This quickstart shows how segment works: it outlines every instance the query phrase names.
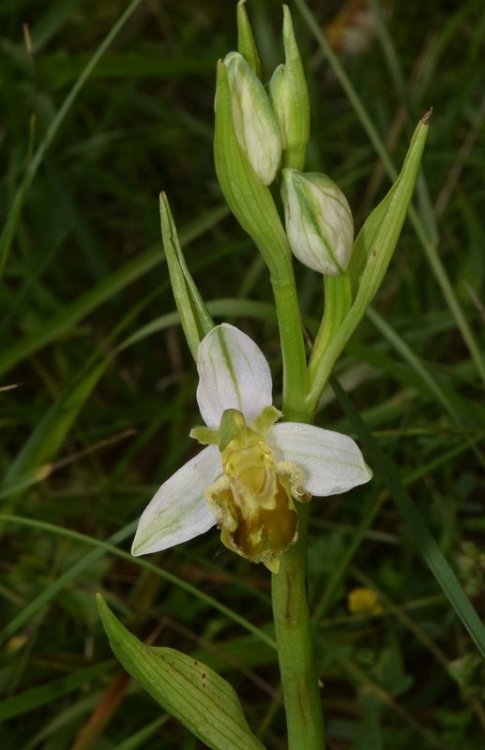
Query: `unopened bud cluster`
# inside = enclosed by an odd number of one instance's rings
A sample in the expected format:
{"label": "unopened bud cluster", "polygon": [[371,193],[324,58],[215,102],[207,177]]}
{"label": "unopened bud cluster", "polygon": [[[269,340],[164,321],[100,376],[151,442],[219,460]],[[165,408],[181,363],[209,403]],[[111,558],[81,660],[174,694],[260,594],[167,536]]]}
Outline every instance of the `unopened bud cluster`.
{"label": "unopened bud cluster", "polygon": [[[349,204],[339,187],[327,175],[303,172],[306,148],[309,138],[309,99],[302,64],[293,31],[290,10],[284,5],[283,34],[285,62],[276,68],[266,89],[259,76],[259,60],[254,57],[255,46],[245,14],[243,30],[240,25],[240,52],[230,52],[224,60],[229,88],[233,128],[240,148],[247,158],[248,166],[262,185],[268,186],[280,176],[287,238],[292,252],[306,266],[323,274],[335,276],[343,273],[349,265],[353,242],[353,222]],[[240,2],[238,7],[239,19],[244,13],[244,3]]]}

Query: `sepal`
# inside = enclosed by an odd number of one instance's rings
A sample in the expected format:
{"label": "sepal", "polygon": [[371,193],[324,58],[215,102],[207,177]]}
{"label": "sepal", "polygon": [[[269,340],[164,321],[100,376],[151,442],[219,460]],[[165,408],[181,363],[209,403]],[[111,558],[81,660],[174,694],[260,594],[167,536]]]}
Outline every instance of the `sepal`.
{"label": "sepal", "polygon": [[245,415],[246,419],[250,422],[257,417],[264,408],[272,405],[272,381],[269,365],[260,349],[250,337],[230,324],[223,323],[212,330],[199,345],[197,364],[199,375],[199,384],[197,390],[197,400],[201,414],[206,424],[213,429],[218,429],[224,412],[231,409],[236,409]]}
{"label": "sepal", "polygon": [[140,517],[131,552],[135,557],[166,549],[190,540],[207,531],[215,524],[215,519],[204,499],[204,488],[217,478],[221,472],[219,453],[215,446],[209,445],[185,464],[162,484]]}

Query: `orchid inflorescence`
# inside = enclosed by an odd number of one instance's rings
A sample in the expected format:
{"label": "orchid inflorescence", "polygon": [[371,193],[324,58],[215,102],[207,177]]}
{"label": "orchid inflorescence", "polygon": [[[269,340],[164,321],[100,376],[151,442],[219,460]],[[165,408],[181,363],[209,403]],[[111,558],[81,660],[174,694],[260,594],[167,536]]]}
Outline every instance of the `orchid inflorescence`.
{"label": "orchid inflorescence", "polygon": [[[162,194],[160,204],[163,245],[180,322],[199,373],[197,400],[204,426],[194,426],[189,435],[205,447],[162,483],[140,518],[131,551],[136,556],[162,551],[191,540],[217,525],[223,545],[241,557],[271,570],[273,615],[290,750],[323,750],[325,743],[320,694],[313,653],[306,587],[307,523],[310,497],[325,497],[346,492],[369,481],[371,474],[356,443],[350,437],[311,424],[336,362],[379,289],[396,246],[414,188],[427,133],[430,113],[418,124],[402,168],[391,189],[367,218],[355,239],[351,208],[341,189],[328,175],[304,171],[306,150],[310,134],[309,97],[289,9],[283,5],[284,63],[276,67],[267,88],[262,82],[259,56],[243,0],[237,3],[238,50],[228,53],[217,67],[214,142],[215,169],[221,190],[235,218],[254,242],[269,271],[280,338],[283,386],[280,410],[273,405],[271,368],[256,342],[229,323],[215,324],[186,264],[166,195]],[[213,750],[265,750],[260,740],[251,732],[233,688],[209,667],[173,649],[148,647],[126,631],[102,601],[99,607],[113,650],[125,667],[166,709]],[[310,346],[306,347],[292,257],[323,276],[324,311]]]}

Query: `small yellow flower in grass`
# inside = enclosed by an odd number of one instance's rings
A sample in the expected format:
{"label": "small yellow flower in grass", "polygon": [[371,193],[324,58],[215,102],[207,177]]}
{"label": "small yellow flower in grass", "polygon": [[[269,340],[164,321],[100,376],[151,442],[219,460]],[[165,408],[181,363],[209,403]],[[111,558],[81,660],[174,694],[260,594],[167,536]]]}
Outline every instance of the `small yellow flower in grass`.
{"label": "small yellow flower in grass", "polygon": [[348,596],[348,608],[351,614],[368,616],[380,614],[383,611],[375,592],[370,589],[363,587],[358,587],[351,591]]}
{"label": "small yellow flower in grass", "polygon": [[23,649],[29,640],[29,636],[25,634],[20,634],[11,637],[7,642],[5,647],[7,654],[14,654]]}
{"label": "small yellow flower in grass", "polygon": [[369,480],[371,475],[355,442],[345,435],[300,423],[276,423],[282,415],[272,404],[272,382],[269,366],[262,352],[249,337],[231,325],[223,324],[214,328],[202,341],[198,350],[197,364],[199,375],[197,401],[206,426],[193,428],[190,435],[207,447],[190,460],[161,486],[141,516],[131,553],[139,555],[163,550],[196,537],[215,525],[221,529],[221,541],[231,550],[251,561],[265,564],[272,572],[278,572],[280,555],[297,539],[297,514],[294,503],[308,501],[312,495],[326,496],[342,493]]}

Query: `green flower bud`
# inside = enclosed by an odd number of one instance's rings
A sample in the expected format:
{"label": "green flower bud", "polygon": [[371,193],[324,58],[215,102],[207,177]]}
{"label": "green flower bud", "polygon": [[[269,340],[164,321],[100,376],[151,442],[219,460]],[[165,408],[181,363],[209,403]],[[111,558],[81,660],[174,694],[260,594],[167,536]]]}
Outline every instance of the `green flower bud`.
{"label": "green flower bud", "polygon": [[310,128],[310,112],[308,91],[305,79],[302,62],[294,35],[290,11],[288,7],[284,5],[283,37],[285,54],[285,64],[280,64],[275,70],[269,84],[271,101],[280,127],[284,152],[284,166],[303,170]]}
{"label": "green flower bud", "polygon": [[238,50],[240,54],[244,57],[257,77],[261,79],[261,65],[258,52],[249,19],[245,7],[246,0],[239,0],[237,7]]}
{"label": "green flower bud", "polygon": [[304,174],[294,169],[283,169],[282,195],[284,204],[286,231],[292,252],[303,264],[323,274],[337,276],[346,270],[350,260],[353,241],[353,220],[349,205],[342,191],[328,176],[317,173]]}
{"label": "green flower bud", "polygon": [[247,62],[240,53],[232,52],[225,56],[224,63],[227,71],[230,91],[232,116],[237,139],[241,148],[245,153],[250,164],[262,183],[266,185],[270,184],[274,179],[281,160],[282,148],[280,130],[268,96],[262,83],[256,76]]}

